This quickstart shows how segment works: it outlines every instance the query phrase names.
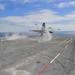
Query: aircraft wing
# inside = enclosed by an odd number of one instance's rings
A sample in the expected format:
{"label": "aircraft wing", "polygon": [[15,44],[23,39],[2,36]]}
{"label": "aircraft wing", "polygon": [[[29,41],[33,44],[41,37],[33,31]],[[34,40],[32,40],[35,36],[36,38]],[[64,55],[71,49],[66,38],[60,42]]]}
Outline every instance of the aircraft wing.
{"label": "aircraft wing", "polygon": [[45,33],[45,31],[43,30],[29,30],[31,31],[41,33]]}

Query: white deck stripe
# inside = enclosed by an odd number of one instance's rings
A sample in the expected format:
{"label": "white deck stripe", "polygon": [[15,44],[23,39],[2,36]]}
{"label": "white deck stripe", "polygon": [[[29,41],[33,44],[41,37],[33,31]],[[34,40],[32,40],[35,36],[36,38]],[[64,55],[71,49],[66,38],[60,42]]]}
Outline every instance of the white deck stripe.
{"label": "white deck stripe", "polygon": [[65,47],[66,49],[69,45],[69,44]]}
{"label": "white deck stripe", "polygon": [[55,60],[61,53],[57,53],[59,54],[49,63],[53,63]]}
{"label": "white deck stripe", "polygon": [[68,42],[72,41],[72,37],[70,40],[65,43],[70,43]]}

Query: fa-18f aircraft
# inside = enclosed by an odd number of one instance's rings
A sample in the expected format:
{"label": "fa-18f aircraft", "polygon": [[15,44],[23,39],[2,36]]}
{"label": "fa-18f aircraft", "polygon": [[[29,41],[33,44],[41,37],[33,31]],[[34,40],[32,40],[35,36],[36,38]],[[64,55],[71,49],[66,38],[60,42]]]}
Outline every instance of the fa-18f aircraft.
{"label": "fa-18f aircraft", "polygon": [[31,31],[41,33],[42,38],[40,39],[43,41],[49,41],[53,38],[52,37],[53,30],[50,26],[47,30],[45,23],[43,23],[41,28],[40,30],[37,26],[38,30],[29,30]]}
{"label": "fa-18f aircraft", "polygon": [[[29,30],[31,31],[38,32],[42,34],[47,32],[45,32],[46,30],[46,26],[44,22],[42,25],[42,28],[40,30],[37,26],[38,30]],[[50,32],[48,33],[53,33],[53,31],[51,27],[50,26],[47,30]]]}

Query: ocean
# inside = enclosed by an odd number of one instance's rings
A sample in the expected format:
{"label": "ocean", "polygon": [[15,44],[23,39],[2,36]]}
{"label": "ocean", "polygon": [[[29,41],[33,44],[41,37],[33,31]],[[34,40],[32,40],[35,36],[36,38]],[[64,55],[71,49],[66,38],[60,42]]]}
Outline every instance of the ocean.
{"label": "ocean", "polygon": [[53,35],[60,36],[75,36],[75,31],[56,31],[56,33],[55,31]]}
{"label": "ocean", "polygon": [[[0,39],[7,37],[13,36],[12,37],[10,40],[21,38],[25,38],[27,36],[40,36],[40,34],[39,33],[31,32],[25,33],[27,32],[17,32],[19,33],[16,32],[12,33],[14,32],[0,32]],[[56,31],[51,35],[56,36],[75,36],[75,31]]]}
{"label": "ocean", "polygon": [[[0,32],[0,37],[5,37],[6,35],[10,36],[14,34],[25,35],[29,35],[27,36],[32,35],[36,36],[34,35],[40,35],[40,34],[32,32],[29,33],[28,31],[28,33],[24,32]],[[75,36],[75,31],[55,31],[53,34],[53,35],[60,36]]]}

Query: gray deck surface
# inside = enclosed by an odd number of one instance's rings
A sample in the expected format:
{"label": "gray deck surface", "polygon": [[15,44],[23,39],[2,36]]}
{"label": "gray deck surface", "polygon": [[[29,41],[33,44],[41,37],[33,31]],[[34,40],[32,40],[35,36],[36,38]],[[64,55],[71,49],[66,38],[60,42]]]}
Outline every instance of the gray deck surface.
{"label": "gray deck surface", "polygon": [[39,72],[51,61],[57,56],[57,54],[64,50],[64,52],[60,54],[61,55],[57,58],[55,60],[41,75],[75,75],[75,38],[73,37],[56,37],[54,38],[50,41],[42,43],[40,43],[35,40],[31,40],[27,38],[28,39],[23,39],[11,41],[5,41],[1,42],[0,40],[0,75],[38,75]]}

